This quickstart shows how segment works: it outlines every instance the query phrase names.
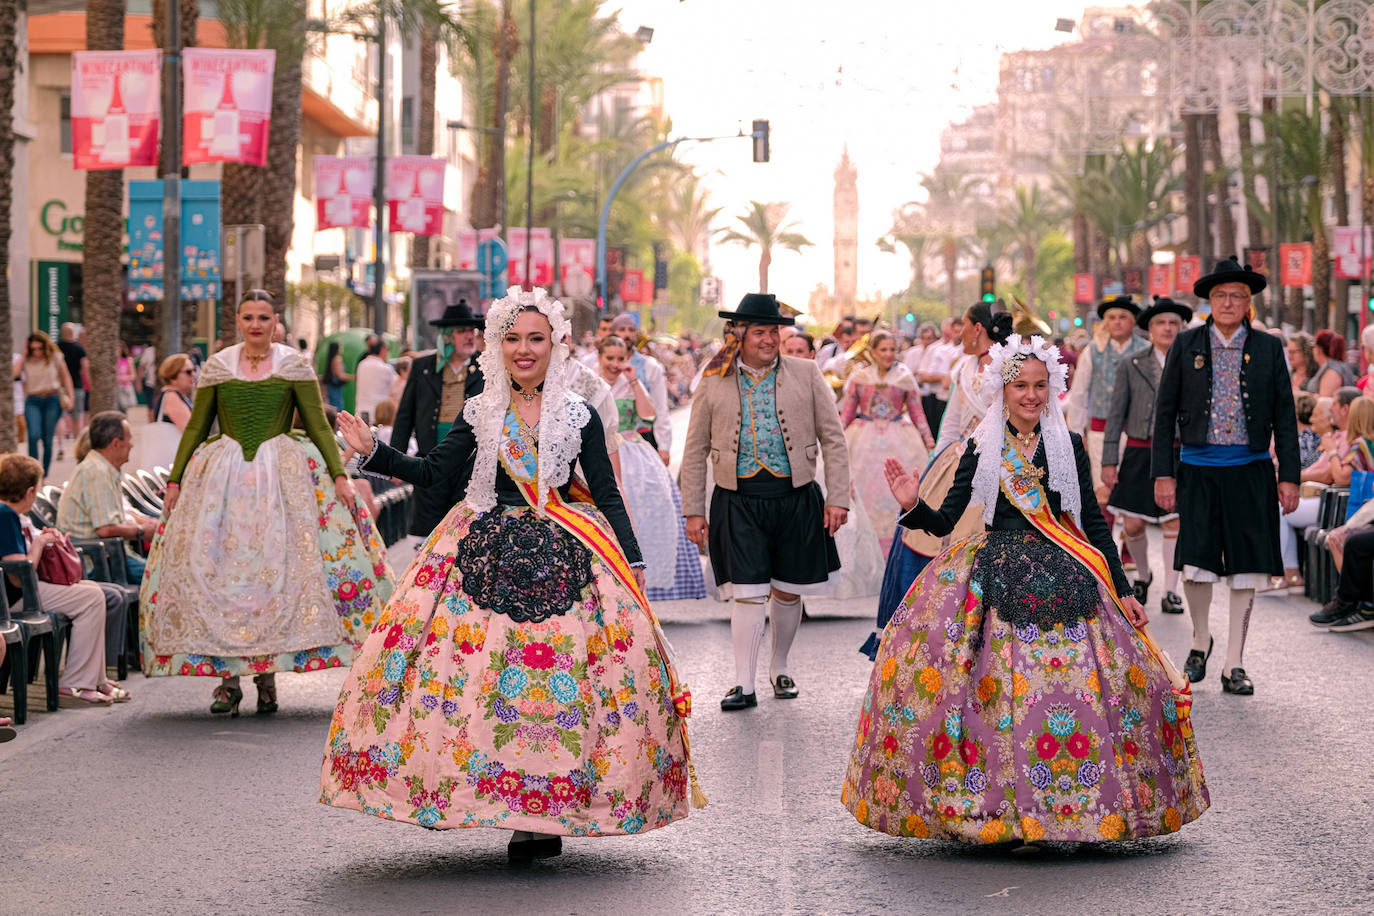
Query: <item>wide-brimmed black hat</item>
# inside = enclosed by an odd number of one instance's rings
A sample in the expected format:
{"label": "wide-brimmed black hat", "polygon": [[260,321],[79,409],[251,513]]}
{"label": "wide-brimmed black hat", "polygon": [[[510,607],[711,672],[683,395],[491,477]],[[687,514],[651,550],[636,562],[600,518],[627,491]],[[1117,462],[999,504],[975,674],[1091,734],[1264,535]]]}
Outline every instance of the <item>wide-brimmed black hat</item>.
{"label": "wide-brimmed black hat", "polygon": [[479,315],[474,315],[466,299],[459,299],[458,303],[447,306],[440,318],[429,321],[431,325],[439,328],[468,327],[479,329],[485,329],[485,318]]}
{"label": "wide-brimmed black hat", "polygon": [[736,311],[718,311],[719,317],[738,322],[761,324],[795,325],[795,318],[784,314],[780,309],[776,295],[750,293],[743,297]]}
{"label": "wide-brimmed black hat", "polygon": [[1107,310],[1114,308],[1119,308],[1129,311],[1133,316],[1140,314],[1140,307],[1128,293],[1114,296],[1105,300],[1098,305],[1096,311],[1099,319],[1104,318]]}
{"label": "wide-brimmed black hat", "polygon": [[1257,293],[1267,288],[1267,280],[1263,275],[1253,270],[1249,264],[1241,265],[1236,257],[1231,257],[1218,262],[1213,272],[1201,278],[1194,284],[1193,293],[1200,298],[1208,298],[1212,289],[1223,283],[1237,282],[1246,284],[1253,293]]}
{"label": "wide-brimmed black hat", "polygon": [[1179,316],[1185,325],[1192,319],[1193,311],[1190,307],[1164,296],[1154,296],[1154,303],[1142,311],[1137,317],[1136,322],[1138,327],[1148,331],[1150,321],[1155,317],[1161,314],[1171,313]]}

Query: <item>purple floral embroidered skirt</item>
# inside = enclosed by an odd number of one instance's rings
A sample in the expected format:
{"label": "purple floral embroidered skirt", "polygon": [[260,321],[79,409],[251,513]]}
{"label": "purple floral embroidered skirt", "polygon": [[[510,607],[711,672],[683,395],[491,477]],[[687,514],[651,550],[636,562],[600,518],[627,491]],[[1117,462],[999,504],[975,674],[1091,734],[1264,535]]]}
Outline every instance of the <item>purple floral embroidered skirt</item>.
{"label": "purple floral embroidered skirt", "polygon": [[[499,508],[481,517],[461,502],[435,531],[409,567],[382,616],[359,651],[336,705],[322,767],[322,803],[431,828],[493,827],[585,836],[640,833],[688,816],[688,776],[681,725],[673,705],[666,668],[650,621],[602,560],[567,549],[563,530],[523,509]],[[487,545],[509,567],[520,567],[530,542],[544,543],[530,523],[548,526],[545,554],[555,566],[566,559],[569,569],[525,570],[544,578],[586,583],[579,566],[590,559],[591,579],[563,605],[558,587],[542,591],[561,606],[536,614],[527,607],[513,614],[481,606],[472,595],[488,596],[495,603],[519,598],[510,589],[489,587],[509,569],[463,587],[464,568],[477,574],[464,542],[480,518],[474,537],[490,540],[497,529],[510,532],[511,545]]]}
{"label": "purple floral embroidered skirt", "polygon": [[[1170,682],[1131,626],[1099,590],[1100,607],[1090,619],[1072,618],[1063,623],[1009,623],[983,599],[973,568],[988,535],[980,534],[955,543],[922,571],[886,629],[865,696],[841,801],[863,825],[888,834],[984,843],[1023,840],[1098,842],[1173,833],[1205,811],[1209,801],[1191,729],[1181,729]],[[1066,581],[1073,560],[1062,553]]]}

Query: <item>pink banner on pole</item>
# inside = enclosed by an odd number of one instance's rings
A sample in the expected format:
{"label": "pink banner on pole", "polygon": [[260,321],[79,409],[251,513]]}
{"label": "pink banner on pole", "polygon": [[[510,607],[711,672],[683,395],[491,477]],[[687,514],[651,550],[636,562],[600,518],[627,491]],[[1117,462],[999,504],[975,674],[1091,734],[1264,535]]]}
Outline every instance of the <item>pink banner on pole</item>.
{"label": "pink banner on pole", "polygon": [[1094,276],[1089,273],[1079,273],[1074,275],[1074,302],[1078,304],[1092,303],[1094,296]]}
{"label": "pink banner on pole", "polygon": [[409,232],[421,235],[441,235],[443,230],[443,196],[445,161],[439,157],[409,155],[392,157],[387,160],[387,174],[386,189],[389,219],[388,228],[390,232]]}
{"label": "pink banner on pole", "polygon": [[560,278],[565,295],[584,297],[592,294],[595,278],[595,261],[596,243],[594,239],[564,238],[559,241]]}
{"label": "pink banner on pole", "polygon": [[185,105],[183,162],[187,164],[214,162],[238,162],[266,166],[275,54],[274,50],[249,50],[188,48],[183,52]]}
{"label": "pink banner on pole", "polygon": [[[532,228],[530,235],[530,265],[532,276],[531,285],[547,287],[551,285],[553,280],[553,246],[551,230],[547,228]],[[525,281],[524,273],[526,253],[526,230],[522,227],[512,227],[507,230],[507,242],[509,258],[509,275],[511,285],[524,285]]]}
{"label": "pink banner on pole", "polygon": [[1149,286],[1148,291],[1150,295],[1167,296],[1171,293],[1171,266],[1167,264],[1154,264],[1149,267]]}
{"label": "pink banner on pole", "polygon": [[1176,258],[1175,265],[1175,290],[1191,294],[1194,286],[1201,275],[1201,260],[1199,256],[1189,255]]}
{"label": "pink banner on pole", "polygon": [[134,51],[80,51],[72,54],[71,125],[73,164],[76,169],[115,169],[133,166],[156,166],[157,161],[160,114],[160,52],[154,49]]}
{"label": "pink banner on pole", "polygon": [[457,256],[455,268],[462,270],[476,270],[476,258],[479,233],[474,230],[461,232],[456,236]]}
{"label": "pink banner on pole", "polygon": [[1361,233],[1361,227],[1338,226],[1334,229],[1332,256],[1334,260],[1336,277],[1343,279],[1361,279],[1369,267],[1371,258],[1374,254],[1374,242],[1369,227],[1364,227]]}
{"label": "pink banner on pole", "polygon": [[313,159],[317,216],[316,230],[340,227],[368,228],[371,224],[371,209],[374,175],[374,159],[368,156],[337,157],[317,156]]}

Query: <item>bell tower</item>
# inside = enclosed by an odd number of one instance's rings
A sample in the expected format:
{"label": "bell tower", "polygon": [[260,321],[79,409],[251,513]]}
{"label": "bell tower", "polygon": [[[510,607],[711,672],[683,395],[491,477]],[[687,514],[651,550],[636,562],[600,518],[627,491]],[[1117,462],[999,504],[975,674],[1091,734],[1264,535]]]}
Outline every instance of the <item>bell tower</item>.
{"label": "bell tower", "polygon": [[846,144],[841,160],[834,172],[835,185],[834,196],[834,297],[842,315],[851,312],[857,297],[858,203],[857,172],[849,158]]}

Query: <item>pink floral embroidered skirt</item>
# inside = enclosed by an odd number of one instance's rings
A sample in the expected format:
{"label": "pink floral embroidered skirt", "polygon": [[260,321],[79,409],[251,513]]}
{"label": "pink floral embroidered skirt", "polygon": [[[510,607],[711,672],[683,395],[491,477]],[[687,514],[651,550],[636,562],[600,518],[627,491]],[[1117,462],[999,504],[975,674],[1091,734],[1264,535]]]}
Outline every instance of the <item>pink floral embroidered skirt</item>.
{"label": "pink floral embroidered skirt", "polygon": [[[484,571],[472,565],[500,552],[495,532],[510,530],[527,556],[544,556],[552,569],[532,571],[542,583],[558,576],[566,545],[554,523],[522,509],[501,507],[479,516],[462,502],[443,521],[410,565],[377,625],[358,652],[335,709],[322,768],[322,803],[431,828],[492,827],[579,836],[636,834],[688,816],[688,773],[682,727],[670,694],[668,672],[649,619],[608,567],[588,551],[590,581],[566,603],[516,611],[521,599],[491,586],[500,575],[494,559]],[[481,605],[469,594],[505,596],[512,604],[502,613]],[[465,590],[463,568],[475,581]]]}
{"label": "pink floral embroidered skirt", "polygon": [[1202,814],[1210,804],[1190,725],[1181,726],[1169,679],[1134,630],[1102,593],[1096,613],[1057,623],[1009,623],[985,600],[972,570],[988,535],[980,534],[956,543],[925,567],[885,630],[864,701],[842,794],[843,803],[863,825],[888,834],[987,843],[1020,840],[1099,842],[1171,833]]}

